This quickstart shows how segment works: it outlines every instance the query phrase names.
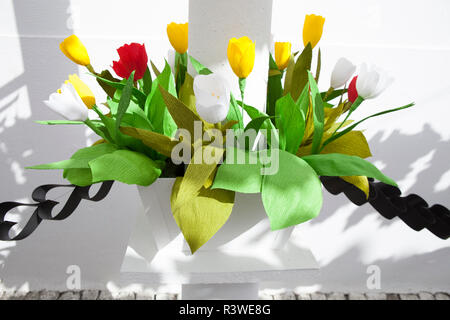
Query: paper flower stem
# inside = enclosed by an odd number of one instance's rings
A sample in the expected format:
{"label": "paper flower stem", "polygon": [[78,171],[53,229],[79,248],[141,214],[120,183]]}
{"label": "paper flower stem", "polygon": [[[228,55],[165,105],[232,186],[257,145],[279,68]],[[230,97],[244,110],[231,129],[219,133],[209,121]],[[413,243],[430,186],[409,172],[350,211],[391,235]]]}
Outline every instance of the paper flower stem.
{"label": "paper flower stem", "polygon": [[239,81],[239,87],[241,95],[241,99],[242,115],[242,120],[244,117],[244,95],[246,84],[246,78],[240,78]]}
{"label": "paper flower stem", "polygon": [[87,64],[89,65],[86,65],[86,69],[87,68],[90,73],[91,71],[91,73],[96,75],[97,74],[91,64]]}
{"label": "paper flower stem", "polygon": [[101,137],[104,137],[103,133],[100,131],[90,119],[87,119],[83,122],[98,135]]}

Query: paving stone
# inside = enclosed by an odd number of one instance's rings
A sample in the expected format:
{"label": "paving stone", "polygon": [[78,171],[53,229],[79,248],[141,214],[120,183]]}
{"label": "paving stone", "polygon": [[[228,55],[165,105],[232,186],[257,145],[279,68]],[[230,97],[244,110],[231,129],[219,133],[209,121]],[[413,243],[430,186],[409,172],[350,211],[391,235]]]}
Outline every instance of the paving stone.
{"label": "paving stone", "polygon": [[155,300],[176,300],[178,299],[178,295],[177,294],[169,293],[157,293],[155,296]]}
{"label": "paving stone", "polygon": [[440,292],[435,294],[435,299],[438,300],[450,300],[450,295],[448,293]]}
{"label": "paving stone", "polygon": [[398,294],[391,293],[387,293],[389,294],[386,294],[386,300],[400,300],[400,298]]}
{"label": "paving stone", "polygon": [[311,296],[311,300],[326,300],[327,298],[325,294],[324,293],[316,292],[317,293],[312,293]]}
{"label": "paving stone", "polygon": [[365,294],[368,300],[387,300],[387,295],[384,293],[380,293],[370,292]]}
{"label": "paving stone", "polygon": [[112,296],[111,292],[105,290],[101,290],[103,291],[100,291],[100,293],[98,297],[98,300],[113,300],[113,296]]}
{"label": "paving stone", "polygon": [[155,300],[155,292],[152,290],[144,290],[144,291],[136,293],[136,300]]}
{"label": "paving stone", "polygon": [[123,292],[119,292],[115,294],[113,294],[114,301],[115,300],[136,300],[136,294],[133,292],[121,291]]}
{"label": "paving stone", "polygon": [[416,294],[411,294],[407,293],[409,294],[399,294],[401,300],[419,300],[419,296]]}
{"label": "paving stone", "polygon": [[40,296],[40,295],[38,291],[31,291],[29,292],[25,295],[24,300],[39,300]]}
{"label": "paving stone", "polygon": [[348,298],[348,300],[367,300],[367,297],[363,294],[365,293],[349,293]]}
{"label": "paving stone", "polygon": [[80,292],[76,291],[64,291],[66,292],[62,292],[58,300],[80,300],[81,294],[80,296]]}
{"label": "paving stone", "polygon": [[298,293],[296,294],[297,300],[311,300],[312,298],[311,299],[311,294],[307,293]]}
{"label": "paving stone", "polygon": [[296,296],[295,296],[294,292],[290,291],[286,292],[284,292],[278,293],[273,295],[273,299],[276,300],[296,300]]}
{"label": "paving stone", "polygon": [[45,290],[43,290],[39,292],[39,299],[42,300],[57,300],[59,296],[59,292],[57,291]]}
{"label": "paving stone", "polygon": [[81,300],[97,300],[98,297],[100,292],[98,291],[100,290],[83,290],[81,293]]}
{"label": "paving stone", "polygon": [[433,294],[429,292],[420,292],[418,295],[420,300],[435,300],[435,298]]}
{"label": "paving stone", "polygon": [[330,300],[347,300],[347,298],[345,294],[344,293],[332,292],[334,293],[327,294],[327,299]]}

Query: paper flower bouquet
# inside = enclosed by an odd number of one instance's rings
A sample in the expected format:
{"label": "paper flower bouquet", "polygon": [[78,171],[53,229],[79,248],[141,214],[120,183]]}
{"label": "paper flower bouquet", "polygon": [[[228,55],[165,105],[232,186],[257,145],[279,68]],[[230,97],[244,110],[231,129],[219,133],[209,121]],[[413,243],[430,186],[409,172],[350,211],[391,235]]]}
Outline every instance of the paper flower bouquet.
{"label": "paper flower bouquet", "polygon": [[[369,196],[369,177],[394,186],[395,182],[383,174],[372,164],[364,159],[372,155],[362,131],[356,129],[366,119],[410,107],[414,104],[378,113],[358,121],[351,120],[366,99],[376,98],[389,84],[390,79],[376,69],[362,65],[357,76],[351,79],[357,68],[344,57],[337,62],[332,74],[330,87],[322,93],[317,84],[320,76],[321,52],[317,51],[317,69],[312,73],[311,66],[315,48],[321,37],[325,18],[309,14],[305,20],[303,35],[304,48],[302,52],[292,53],[290,43],[275,43],[274,56],[270,54],[266,107],[245,104],[246,79],[252,73],[255,57],[255,43],[247,37],[230,39],[226,54],[231,68],[237,77],[235,84],[240,89],[241,97],[234,97],[226,80],[221,75],[213,73],[188,53],[188,25],[171,23],[167,27],[168,37],[176,52],[172,67],[167,61],[161,71],[148,59],[145,46],[137,43],[126,44],[118,49],[120,59],[112,63],[113,75],[107,70],[97,73],[92,66],[85,47],[74,34],[61,43],[61,51],[74,62],[87,68],[107,94],[107,100],[100,108],[90,89],[75,75],[71,75],[58,91],[50,95],[46,105],[67,119],[63,121],[39,121],[45,124],[85,124],[99,136],[99,140],[91,146],[77,151],[67,160],[31,167],[33,169],[62,169],[64,177],[74,185],[85,186],[105,181],[114,180],[133,185],[148,186],[159,178],[176,177],[171,196],[171,211],[193,253],[209,240],[224,224],[232,212],[236,193],[260,193],[272,230],[282,229],[308,221],[319,214],[322,204],[322,185],[319,177],[340,177]],[[88,118],[88,108],[98,115],[94,118]],[[251,119],[248,123],[244,123],[244,113]]]}

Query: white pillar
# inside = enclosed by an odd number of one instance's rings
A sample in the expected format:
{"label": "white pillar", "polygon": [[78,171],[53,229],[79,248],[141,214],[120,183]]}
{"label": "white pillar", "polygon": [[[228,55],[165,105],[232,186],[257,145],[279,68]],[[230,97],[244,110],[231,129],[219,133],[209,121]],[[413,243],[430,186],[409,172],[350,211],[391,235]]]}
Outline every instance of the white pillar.
{"label": "white pillar", "polygon": [[245,102],[263,111],[265,110],[269,56],[269,51],[271,43],[272,0],[189,0],[189,51],[192,56],[214,72],[222,75],[227,79],[236,98],[240,100],[238,81],[227,61],[227,49],[229,38],[247,36],[256,43],[256,52],[255,63],[253,71],[247,80],[247,87],[245,93]]}

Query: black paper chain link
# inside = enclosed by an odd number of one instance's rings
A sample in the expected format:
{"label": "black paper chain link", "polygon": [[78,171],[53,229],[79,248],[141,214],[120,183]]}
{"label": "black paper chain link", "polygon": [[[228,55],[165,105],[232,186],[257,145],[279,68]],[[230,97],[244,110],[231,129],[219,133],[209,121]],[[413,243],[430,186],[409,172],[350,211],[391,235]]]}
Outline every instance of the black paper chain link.
{"label": "black paper chain link", "polygon": [[369,203],[377,212],[387,219],[399,218],[412,229],[416,231],[420,231],[425,228],[438,237],[445,240],[450,237],[450,211],[444,206],[437,204],[430,207],[424,199],[415,194],[411,194],[405,197],[401,197],[401,192],[399,188],[380,182],[376,182],[372,179],[369,179],[369,198],[367,199],[365,193],[353,185],[337,177],[321,177],[322,183],[328,192],[334,195],[344,193],[351,202],[359,206]]}
{"label": "black paper chain link", "polygon": [[[82,200],[85,200],[97,202],[103,200],[109,193],[114,181],[103,182],[96,194],[91,197],[89,193],[91,186],[81,187],[73,185],[68,185],[52,184],[39,186],[32,192],[32,199],[37,202],[31,204],[15,202],[6,202],[0,203],[0,240],[5,241],[12,241],[21,240],[31,235],[43,220],[60,221],[69,217],[76,209]],[[25,225],[16,236],[10,237],[10,230],[18,223],[11,221],[5,220],[7,213],[16,207],[36,207]],[[61,202],[53,200],[47,199],[47,192],[57,188],[74,188],[63,207],[57,214],[53,215],[52,212],[55,206]]]}

